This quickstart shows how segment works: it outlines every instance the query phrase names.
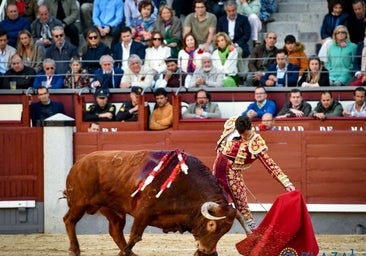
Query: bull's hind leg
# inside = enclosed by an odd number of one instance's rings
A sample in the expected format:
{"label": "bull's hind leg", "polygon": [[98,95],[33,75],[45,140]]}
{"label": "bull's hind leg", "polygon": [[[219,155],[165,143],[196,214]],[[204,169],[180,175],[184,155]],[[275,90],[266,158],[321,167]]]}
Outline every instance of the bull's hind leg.
{"label": "bull's hind leg", "polygon": [[68,212],[65,215],[63,219],[65,224],[67,234],[70,242],[69,253],[70,256],[79,256],[80,254],[80,248],[76,234],[76,232],[75,227],[77,222],[81,219],[85,212],[85,208],[83,207],[74,208],[76,207],[72,208],[70,208]]}
{"label": "bull's hind leg", "polygon": [[121,251],[121,255],[135,255],[131,252],[133,254],[124,254],[127,244],[124,236],[123,231],[126,221],[125,214],[122,218],[119,214],[118,216],[113,210],[104,207],[100,209],[100,212],[108,219],[109,223],[109,233]]}

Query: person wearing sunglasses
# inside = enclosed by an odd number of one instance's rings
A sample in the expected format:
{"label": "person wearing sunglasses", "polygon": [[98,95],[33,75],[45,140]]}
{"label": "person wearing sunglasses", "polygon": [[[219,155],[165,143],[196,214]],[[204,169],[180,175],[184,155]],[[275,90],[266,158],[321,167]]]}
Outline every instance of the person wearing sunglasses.
{"label": "person wearing sunglasses", "polygon": [[328,51],[328,60],[326,63],[326,67],[329,71],[330,86],[344,86],[348,85],[349,81],[351,80],[353,68],[353,62],[356,52],[356,45],[350,41],[350,38],[347,27],[342,25],[338,25],[334,30],[333,35],[333,42],[330,47]]}
{"label": "person wearing sunglasses", "polygon": [[43,87],[55,89],[63,88],[64,86],[64,76],[56,72],[56,64],[54,60],[49,58],[46,58],[43,62],[43,71],[40,72],[36,77],[33,84],[33,89],[37,89],[43,86]]}
{"label": "person wearing sunglasses", "polygon": [[171,51],[170,47],[166,46],[164,42],[164,38],[161,32],[157,31],[156,31],[152,33],[152,38],[150,42],[149,43],[149,47],[144,51],[146,51],[145,58],[145,66],[146,66],[154,70],[154,75],[156,75],[166,71],[167,69],[166,62],[165,64],[165,59],[169,57],[171,53]]}
{"label": "person wearing sunglasses", "polygon": [[94,74],[97,69],[100,68],[99,59],[100,61],[101,56],[106,55],[111,55],[111,49],[101,41],[101,39],[100,34],[98,29],[94,27],[91,28],[87,30],[85,37],[86,43],[86,45],[82,48],[81,52],[82,60],[82,64],[83,68],[87,70],[90,74]]}
{"label": "person wearing sunglasses", "polygon": [[75,46],[65,39],[65,35],[64,28],[61,26],[57,26],[52,29],[52,35],[54,43],[46,50],[46,53],[45,58],[50,58],[56,61],[56,67],[57,71],[61,74],[65,74],[68,71],[69,67],[68,63],[73,56],[75,56],[79,55],[78,50]]}

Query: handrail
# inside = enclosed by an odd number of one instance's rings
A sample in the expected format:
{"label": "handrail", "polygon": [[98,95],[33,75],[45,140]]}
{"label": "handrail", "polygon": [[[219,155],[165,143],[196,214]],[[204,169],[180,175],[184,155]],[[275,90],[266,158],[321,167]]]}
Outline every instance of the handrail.
{"label": "handrail", "polygon": [[1,0],[0,9],[0,21],[4,20],[5,16],[5,7],[7,2],[8,1],[4,0],[2,2]]}

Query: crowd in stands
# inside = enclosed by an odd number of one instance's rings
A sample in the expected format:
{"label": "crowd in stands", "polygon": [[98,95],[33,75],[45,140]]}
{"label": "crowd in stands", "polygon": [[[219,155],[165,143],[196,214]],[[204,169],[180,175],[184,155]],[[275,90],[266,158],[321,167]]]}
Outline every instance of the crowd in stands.
{"label": "crowd in stands", "polygon": [[[10,89],[10,81],[16,81],[16,89],[39,88],[81,88],[86,87],[106,91],[110,88],[131,88],[135,86],[143,88],[185,87],[192,88],[251,86],[274,87],[362,86],[366,84],[365,15],[366,10],[364,0],[328,0],[328,11],[319,29],[322,41],[322,45],[318,56],[307,56],[303,45],[290,33],[285,37],[283,48],[276,47],[277,37],[275,32],[267,32],[263,41],[258,38],[263,24],[274,20],[270,16],[276,9],[276,2],[272,0],[229,0],[225,1],[201,0],[185,1],[183,6],[182,0],[165,1],[153,0],[112,0],[107,3],[102,0],[45,0],[41,1],[29,0],[20,1],[8,0],[6,7],[6,17],[0,23],[0,89]],[[187,4],[192,7],[187,11]],[[82,34],[85,40],[79,39]]]}
{"label": "crowd in stands", "polygon": [[[318,56],[307,56],[303,45],[291,33],[287,35],[281,48],[276,47],[277,35],[273,32],[267,32],[263,41],[258,38],[263,23],[273,21],[270,16],[276,9],[276,2],[272,0],[230,0],[223,2],[208,0],[199,0],[187,1],[184,5],[191,5],[190,12],[183,11],[179,0],[168,1],[150,0],[111,0],[107,5],[104,1],[48,0],[39,1],[31,0],[18,1],[8,0],[6,7],[6,16],[0,24],[0,63],[1,83],[1,89],[9,89],[8,81],[17,81],[17,89],[25,89],[26,85],[36,88],[40,86],[39,82],[61,78],[62,83],[46,82],[52,88],[68,88],[95,87],[95,76],[111,72],[112,76],[120,75],[122,79],[112,79],[113,83],[100,86],[112,88],[125,88],[133,85],[145,87],[167,87],[174,86],[197,87],[275,86],[302,87],[364,85],[366,61],[364,50],[365,26],[365,0],[328,0],[328,11],[320,27],[321,47]],[[136,55],[141,59],[141,67],[132,72],[128,57]],[[101,58],[109,54],[113,59],[113,67],[107,70],[101,66]],[[179,83],[172,84],[160,81],[165,77],[169,80],[172,72],[179,72]],[[48,58],[54,60],[55,65],[53,73],[48,76],[45,64],[49,62]],[[17,77],[25,74],[30,75],[32,83],[21,83]],[[22,67],[15,67],[12,59],[16,53],[22,60]],[[177,66],[175,70],[167,68],[167,59],[176,59]],[[35,70],[35,75],[27,69],[23,67],[29,67]],[[210,58],[208,67],[201,65]],[[148,78],[143,84],[138,80]],[[47,77],[40,80],[38,76]],[[85,40],[79,39],[82,34]]]}

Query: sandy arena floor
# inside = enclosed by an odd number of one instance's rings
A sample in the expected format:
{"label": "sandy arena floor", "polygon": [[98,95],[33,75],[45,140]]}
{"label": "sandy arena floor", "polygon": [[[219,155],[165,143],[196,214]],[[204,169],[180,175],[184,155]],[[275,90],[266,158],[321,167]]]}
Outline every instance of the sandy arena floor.
{"label": "sandy arena floor", "polygon": [[[65,234],[50,235],[40,234],[33,234],[31,235],[0,235],[0,256],[68,256],[68,240]],[[195,248],[193,236],[189,234],[144,234],[143,240],[135,246],[134,252],[142,256],[168,256],[193,255]],[[366,256],[366,235],[318,235],[317,238],[320,249],[319,256]],[[78,236],[83,256],[114,256],[118,255],[119,251],[109,235],[80,235]],[[239,255],[235,247],[236,243],[243,239],[242,235],[232,234],[226,234],[220,241],[218,245],[218,252],[220,256],[234,256]]]}

